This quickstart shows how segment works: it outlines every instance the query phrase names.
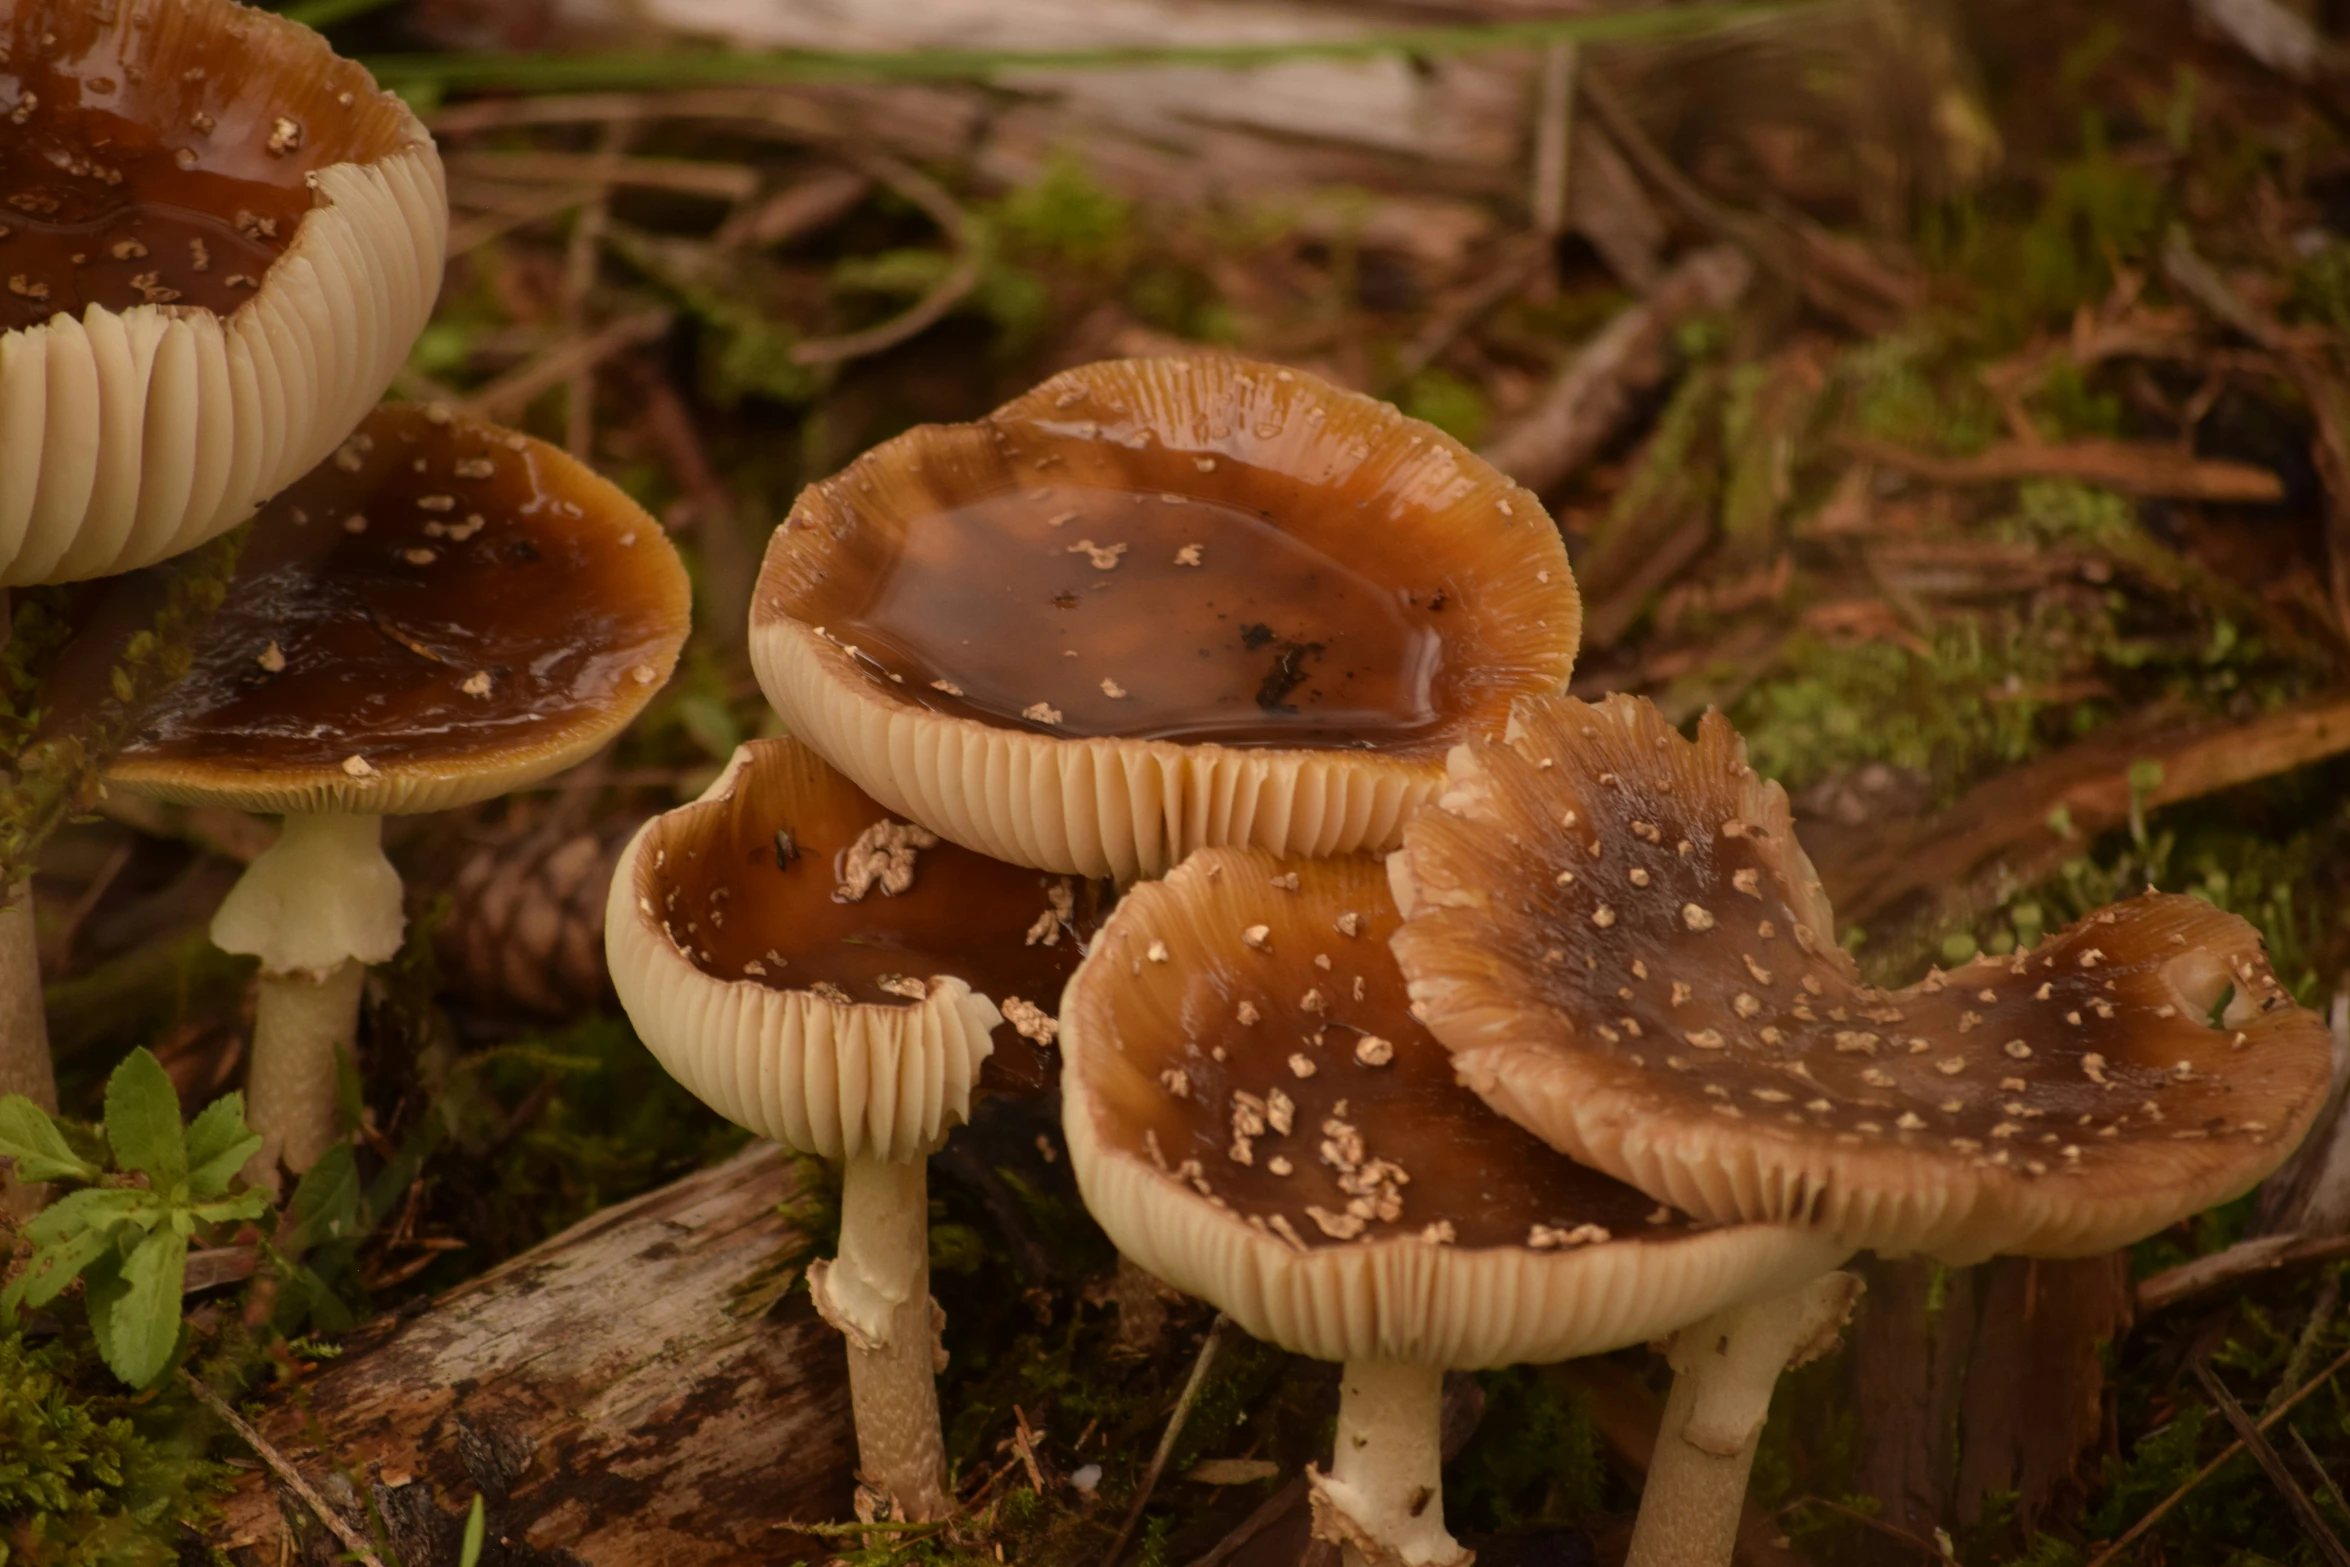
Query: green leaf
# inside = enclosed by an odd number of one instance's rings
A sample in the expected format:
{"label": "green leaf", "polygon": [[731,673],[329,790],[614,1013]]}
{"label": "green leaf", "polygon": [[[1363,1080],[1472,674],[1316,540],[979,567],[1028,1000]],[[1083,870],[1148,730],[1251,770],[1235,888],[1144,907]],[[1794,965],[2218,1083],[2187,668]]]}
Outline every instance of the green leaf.
{"label": "green leaf", "polygon": [[157,1192],[165,1192],[187,1179],[188,1157],[176,1090],[155,1057],[143,1048],[133,1051],[110,1075],[105,1094],[105,1127],[119,1166],[146,1173]]}
{"label": "green leaf", "polygon": [[242,1094],[232,1093],[208,1105],[189,1126],[186,1136],[190,1191],[199,1198],[226,1195],[230,1181],[264,1142],[259,1134],[251,1132],[242,1115]]}
{"label": "green leaf", "polygon": [[[187,1248],[186,1239],[169,1230],[159,1229],[142,1240],[120,1267],[120,1294],[107,1303],[111,1332],[100,1340],[104,1359],[117,1376],[135,1388],[151,1384],[168,1364],[178,1341]],[[100,1312],[92,1302],[93,1327]]]}
{"label": "green leaf", "polygon": [[0,1098],[0,1154],[14,1161],[17,1179],[29,1183],[66,1179],[95,1182],[102,1172],[74,1154],[49,1115],[23,1095],[11,1094]]}
{"label": "green leaf", "polygon": [[122,1277],[122,1255],[118,1252],[111,1250],[91,1262],[83,1271],[85,1313],[102,1357],[111,1365],[114,1359],[114,1308],[128,1291]]}
{"label": "green leaf", "polygon": [[477,1567],[486,1541],[486,1517],[483,1497],[478,1491],[471,1503],[462,1539],[459,1567]]}
{"label": "green leaf", "polygon": [[34,1252],[25,1271],[0,1297],[0,1307],[12,1314],[19,1301],[35,1307],[46,1305],[82,1274],[85,1268],[112,1249],[112,1230],[100,1227],[80,1231]]}
{"label": "green leaf", "polygon": [[198,1202],[190,1210],[196,1219],[211,1224],[260,1218],[270,1210],[267,1194],[255,1189],[234,1196],[210,1202]]}
{"label": "green leaf", "polygon": [[361,1212],[361,1187],[352,1146],[338,1142],[330,1147],[301,1179],[287,1205],[275,1244],[294,1257],[323,1242],[356,1237],[366,1229]]}
{"label": "green leaf", "polygon": [[89,1188],[72,1193],[52,1204],[23,1228],[26,1238],[36,1246],[52,1244],[87,1228],[109,1233],[116,1224],[128,1220],[143,1230],[151,1228],[164,1211],[151,1192],[130,1188]]}

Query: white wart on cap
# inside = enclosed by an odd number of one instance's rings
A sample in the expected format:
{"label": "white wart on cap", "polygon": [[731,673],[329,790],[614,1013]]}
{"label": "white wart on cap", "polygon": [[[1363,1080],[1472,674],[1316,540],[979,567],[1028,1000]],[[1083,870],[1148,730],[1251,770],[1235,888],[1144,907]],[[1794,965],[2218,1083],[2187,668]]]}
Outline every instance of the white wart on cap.
{"label": "white wart on cap", "polygon": [[1317,1358],[1465,1368],[1555,1360],[1645,1341],[1758,1290],[1783,1287],[1831,1268],[1845,1253],[1821,1237],[1763,1227],[1708,1228],[1550,1150],[1456,1085],[1447,1054],[1412,1020],[1387,940],[1398,920],[1378,864],[1366,858],[1284,862],[1257,851],[1212,848],[1126,893],[1063,1002],[1064,1125],[1085,1202],[1123,1253],[1173,1285],[1218,1304],[1254,1335]]}
{"label": "white wart on cap", "polygon": [[790,725],[877,798],[942,835],[1002,859],[1059,871],[1127,878],[1160,872],[1202,844],[1252,845],[1281,853],[1327,854],[1392,845],[1407,813],[1441,783],[1444,750],[1468,733],[1499,727],[1514,696],[1561,688],[1572,668],[1581,612],[1561,542],[1537,499],[1435,428],[1303,373],[1225,356],[1107,362],[1064,373],[977,423],[913,430],[803,493],[771,543],[753,607],[752,652],[763,688]]}
{"label": "white wart on cap", "polygon": [[307,28],[227,0],[0,0],[0,587],[113,575],[184,551],[231,526],[330,452],[381,394],[427,320],[440,283],[447,219],[442,168],[428,134],[409,110]]}
{"label": "white wart on cap", "polygon": [[968,1116],[973,1091],[1044,1092],[1057,1067],[1053,1011],[1089,928],[1094,888],[980,856],[895,818],[796,739],[750,741],[700,800],[653,819],[633,839],[615,870],[605,935],[615,985],[640,1034],[671,1075],[728,1119],[803,1152],[836,1159],[918,1159]]}
{"label": "white wart on cap", "polygon": [[1558,696],[1519,703],[1506,740],[1462,747],[1438,807],[1415,820],[1390,868],[1409,915],[1394,944],[1416,1004],[1468,1083],[1497,1109],[1569,1154],[1708,1219],[1810,1224],[1853,1245],[1969,1263],[1998,1253],[2061,1256],[2107,1251],[2250,1188],[2296,1145],[2327,1090],[2331,1060],[2324,1026],[2282,990],[2251,925],[2195,899],[2151,893],[2105,909],[2010,958],[1982,958],[1898,992],[1865,986],[1835,938],[1831,910],[1793,832],[1784,791],[1755,777],[1736,733],[1716,714],[1687,742],[1650,704],[1619,695],[1595,706]]}

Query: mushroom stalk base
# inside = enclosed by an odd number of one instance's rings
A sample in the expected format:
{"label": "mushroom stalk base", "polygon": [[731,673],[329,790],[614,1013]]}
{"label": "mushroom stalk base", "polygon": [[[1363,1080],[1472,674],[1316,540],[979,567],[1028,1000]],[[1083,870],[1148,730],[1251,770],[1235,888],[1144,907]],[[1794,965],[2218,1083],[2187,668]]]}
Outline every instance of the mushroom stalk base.
{"label": "mushroom stalk base", "polygon": [[1832,1349],[1862,1286],[1853,1276],[1836,1271],[1788,1291],[1735,1305],[1674,1334],[1666,1354],[1676,1374],[1645,1485],[1626,1567],[1727,1567],[1732,1561],[1748,1480],[1776,1381],[1781,1373]]}
{"label": "mushroom stalk base", "polygon": [[247,1082],[247,1121],[265,1140],[247,1168],[248,1177],[274,1185],[278,1162],[297,1173],[308,1170],[336,1140],[338,1057],[355,1052],[357,1019],[366,966],[349,959],[319,978],[307,973],[285,974],[264,971],[257,980],[254,1040]]}
{"label": "mushroom stalk base", "polygon": [[[58,1107],[44,1014],[30,878],[11,892],[0,891],[0,1095],[21,1094],[52,1113]],[[44,1206],[49,1187],[17,1182],[11,1174],[0,1173],[0,1213],[24,1220]],[[0,788],[5,786],[6,774],[0,771]]]}
{"label": "mushroom stalk base", "polygon": [[14,889],[0,890],[0,1095],[21,1093],[49,1112],[58,1106],[43,1009],[36,924],[29,876]]}
{"label": "mushroom stalk base", "polygon": [[886,1491],[910,1521],[934,1521],[950,1514],[935,1376],[943,1360],[937,1340],[942,1322],[928,1290],[927,1169],[920,1159],[903,1163],[853,1156],[844,1165],[839,1257],[811,1265],[809,1283],[817,1309],[848,1341],[849,1382],[862,1479]]}
{"label": "mushroom stalk base", "polygon": [[1333,1464],[1327,1476],[1309,1470],[1315,1537],[1342,1545],[1345,1567],[1464,1567],[1474,1558],[1444,1529],[1441,1484],[1441,1368],[1394,1361],[1349,1361],[1343,1369]]}

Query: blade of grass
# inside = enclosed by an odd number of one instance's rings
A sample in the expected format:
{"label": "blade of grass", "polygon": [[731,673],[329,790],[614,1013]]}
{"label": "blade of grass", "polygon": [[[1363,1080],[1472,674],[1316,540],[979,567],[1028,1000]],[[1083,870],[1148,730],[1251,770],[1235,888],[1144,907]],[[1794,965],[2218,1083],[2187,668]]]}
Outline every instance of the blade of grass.
{"label": "blade of grass", "polygon": [[[1237,68],[1310,60],[1362,59],[1394,54],[1428,58],[1569,42],[1598,43],[1690,35],[1809,7],[1819,0],[1718,0],[1666,9],[1489,25],[1374,30],[1345,38],[1268,43],[1098,47],[1063,50],[754,51],[676,50],[610,52],[375,55],[364,62],[387,88],[432,84],[444,89],[501,87],[539,91],[723,83],[878,83],[979,79],[1009,72],[1091,71],[1173,66]],[[312,0],[312,8],[368,4],[376,0]]]}

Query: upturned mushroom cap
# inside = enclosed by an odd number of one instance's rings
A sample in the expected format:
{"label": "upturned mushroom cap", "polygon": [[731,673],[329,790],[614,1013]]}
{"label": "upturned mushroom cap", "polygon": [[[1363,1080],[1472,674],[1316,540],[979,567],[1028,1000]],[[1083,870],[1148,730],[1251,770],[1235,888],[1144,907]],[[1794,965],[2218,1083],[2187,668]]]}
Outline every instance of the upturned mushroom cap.
{"label": "upturned mushroom cap", "polygon": [[440,284],[447,218],[442,169],[428,134],[408,109],[304,26],[225,0],[0,0],[0,585],[68,581],[129,570],[190,548],[232,525],[331,451],[380,395],[426,321]]}
{"label": "upturned mushroom cap", "polygon": [[798,1150],[827,1157],[917,1158],[966,1118],[975,1086],[1039,1091],[1051,1075],[1055,1003],[1091,923],[1092,888],[986,858],[897,820],[796,739],[749,741],[700,800],[647,822],[616,866],[605,926],[613,982],[641,1037],[674,1077],[728,1119]]}
{"label": "upturned mushroom cap", "polygon": [[1177,1287],[1217,1303],[1254,1335],[1326,1360],[1381,1359],[1460,1368],[1568,1358],[1654,1337],[1746,1296],[1831,1269],[1847,1253],[1819,1234],[1757,1226],[1706,1228],[1618,1182],[1557,1155],[1456,1084],[1447,1054],[1408,1014],[1402,978],[1385,944],[1398,921],[1378,864],[1367,858],[1285,862],[1258,851],[1209,849],[1125,895],[1063,998],[1064,1126],[1086,1205],[1126,1256]]}
{"label": "upturned mushroom cap", "polygon": [[1467,733],[1498,729],[1514,696],[1561,688],[1571,670],[1581,612],[1560,539],[1535,498],[1438,430],[1305,374],[1224,356],[1100,363],[1060,375],[976,424],[917,428],[804,492],[771,542],[752,612],[752,652],[764,690],[792,726],[877,798],[945,836],[1009,861],[1090,875],[1154,875],[1201,844],[1248,844],[1283,853],[1326,854],[1392,845],[1406,814],[1440,784],[1444,750]]}
{"label": "upturned mushroom cap", "polygon": [[[658,525],[614,486],[557,449],[493,425],[411,405],[385,405],[322,464],[263,509],[225,602],[199,636],[190,673],[155,702],[108,772],[109,784],[176,801],[276,812],[395,814],[434,811],[504,793],[583,760],[627,724],[667,679],[689,626],[689,586],[675,551]],[[150,621],[159,594],[160,568],[91,590],[97,602],[57,675],[58,708],[67,714],[99,697],[123,641]]]}
{"label": "upturned mushroom cap", "polygon": [[1852,1245],[1968,1263],[1997,1253],[2076,1256],[2115,1248],[2251,1187],[2291,1151],[2327,1091],[2330,1057],[2324,1027],[2277,984],[2254,928],[2195,899],[2152,893],[2105,909],[2010,958],[1983,957],[1900,992],[1867,987],[1835,939],[1829,906],[1794,836],[1784,791],[1755,776],[1730,725],[1710,714],[1689,743],[1648,703],[1617,695],[1594,707],[1563,697],[1522,702],[1505,739],[1456,751],[1448,790],[1411,828],[1390,867],[1409,917],[1393,943],[1424,1021],[1452,1052],[1463,1083],[1559,1149],[1708,1219],[1812,1224]]}

